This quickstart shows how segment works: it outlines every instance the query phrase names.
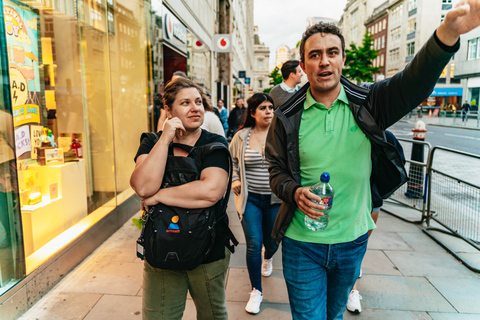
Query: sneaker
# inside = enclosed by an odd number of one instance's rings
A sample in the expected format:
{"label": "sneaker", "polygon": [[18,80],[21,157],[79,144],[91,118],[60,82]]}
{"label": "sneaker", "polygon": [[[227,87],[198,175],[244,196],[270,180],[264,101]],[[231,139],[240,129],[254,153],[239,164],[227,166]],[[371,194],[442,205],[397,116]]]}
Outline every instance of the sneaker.
{"label": "sneaker", "polygon": [[357,314],[361,313],[361,305],[360,301],[362,298],[360,295],[358,290],[352,290],[349,295],[347,305],[347,310],[353,313]]}
{"label": "sneaker", "polygon": [[254,288],[250,294],[250,298],[245,308],[245,309],[248,313],[255,314],[259,313],[260,309],[261,302],[263,301],[263,296],[262,292],[259,291]]}
{"label": "sneaker", "polygon": [[272,266],[273,258],[270,259],[264,259],[262,265],[262,275],[266,277],[268,277],[272,274],[273,264]]}

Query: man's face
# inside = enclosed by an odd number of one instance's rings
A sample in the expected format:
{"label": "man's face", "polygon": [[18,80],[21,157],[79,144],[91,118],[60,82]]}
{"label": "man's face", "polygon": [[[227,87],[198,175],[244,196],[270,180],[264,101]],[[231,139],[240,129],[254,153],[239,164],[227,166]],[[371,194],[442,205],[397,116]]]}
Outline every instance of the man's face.
{"label": "man's face", "polygon": [[306,74],[311,86],[311,89],[319,93],[326,93],[336,89],[340,84],[340,80],[342,73],[342,69],[344,65],[345,59],[342,53],[342,47],[340,38],[338,36],[331,34],[324,34],[318,33],[309,37],[305,43],[305,53],[304,63],[300,62],[303,70]]}
{"label": "man's face", "polygon": [[290,76],[295,82],[295,85],[297,85],[301,83],[301,79],[303,75],[303,72],[301,66],[297,66],[296,71],[295,73],[291,73]]}
{"label": "man's face", "polygon": [[219,100],[217,104],[218,107],[223,107],[224,106],[224,102],[221,100]]}
{"label": "man's face", "polygon": [[239,99],[236,100],[236,106],[238,107],[242,107],[242,102],[243,100],[239,98]]}

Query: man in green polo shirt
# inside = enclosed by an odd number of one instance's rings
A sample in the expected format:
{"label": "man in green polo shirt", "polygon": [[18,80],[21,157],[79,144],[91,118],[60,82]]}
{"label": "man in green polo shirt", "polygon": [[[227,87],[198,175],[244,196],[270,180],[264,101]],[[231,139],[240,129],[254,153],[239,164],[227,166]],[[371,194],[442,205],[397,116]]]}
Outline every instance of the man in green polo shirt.
{"label": "man in green polo shirt", "polygon": [[[480,26],[480,0],[468,0],[466,4],[458,5],[447,14],[443,22],[406,68],[391,78],[363,87],[355,85],[341,76],[345,60],[345,43],[340,30],[334,24],[320,23],[309,27],[303,35],[300,46],[301,66],[310,81],[285,104],[277,110],[267,137],[266,156],[270,163],[270,185],[274,193],[284,201],[277,216],[272,236],[278,243],[283,240],[283,267],[293,319],[342,319],[349,293],[359,275],[361,263],[367,247],[368,231],[375,227],[370,215],[372,209],[370,183],[374,182],[381,196],[386,198],[407,180],[403,163],[395,147],[386,141],[384,131],[427,98],[432,91],[440,74],[453,55],[459,48],[459,36]],[[319,181],[322,172],[329,172],[331,177],[330,184],[336,190],[328,226],[324,231],[312,231],[304,225],[305,215],[316,220],[324,207],[313,202],[321,199],[310,192],[310,186]]]}

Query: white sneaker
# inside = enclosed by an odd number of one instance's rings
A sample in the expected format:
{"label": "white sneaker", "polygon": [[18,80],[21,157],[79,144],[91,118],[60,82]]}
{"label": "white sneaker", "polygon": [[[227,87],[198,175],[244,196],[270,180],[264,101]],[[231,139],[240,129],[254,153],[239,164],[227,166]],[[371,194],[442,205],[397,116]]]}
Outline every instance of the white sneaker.
{"label": "white sneaker", "polygon": [[261,302],[263,301],[263,294],[258,290],[254,288],[250,294],[250,298],[245,308],[245,309],[248,313],[255,314],[259,313],[260,309]]}
{"label": "white sneaker", "polygon": [[347,310],[353,313],[357,314],[361,313],[361,305],[360,301],[362,298],[360,295],[358,290],[352,290],[349,295],[347,305]]}
{"label": "white sneaker", "polygon": [[269,259],[264,259],[262,265],[262,275],[266,277],[268,277],[271,275],[273,267],[272,262],[273,262],[273,258]]}

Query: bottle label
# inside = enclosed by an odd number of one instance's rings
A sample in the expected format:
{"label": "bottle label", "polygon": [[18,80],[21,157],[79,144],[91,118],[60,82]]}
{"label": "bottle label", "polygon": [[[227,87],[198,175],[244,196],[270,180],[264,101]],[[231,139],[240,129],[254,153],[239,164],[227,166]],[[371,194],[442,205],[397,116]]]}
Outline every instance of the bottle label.
{"label": "bottle label", "polygon": [[82,148],[80,147],[76,149],[77,153],[77,157],[80,158],[82,158],[83,157]]}
{"label": "bottle label", "polygon": [[330,206],[332,205],[333,197],[329,196],[331,197],[326,197],[322,198],[322,204],[325,206]]}

